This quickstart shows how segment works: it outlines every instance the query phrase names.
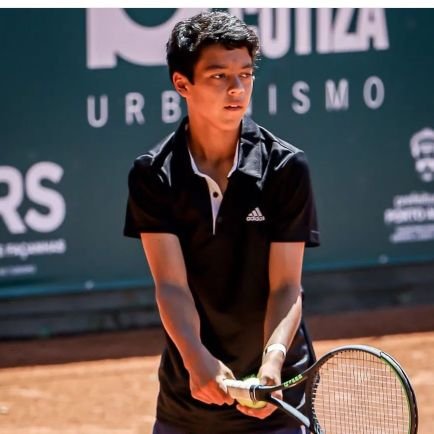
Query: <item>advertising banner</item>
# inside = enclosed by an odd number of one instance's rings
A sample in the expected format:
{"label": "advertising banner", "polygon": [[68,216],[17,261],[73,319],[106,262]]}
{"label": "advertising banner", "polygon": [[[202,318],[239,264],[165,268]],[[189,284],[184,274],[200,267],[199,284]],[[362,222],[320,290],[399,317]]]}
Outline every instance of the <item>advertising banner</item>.
{"label": "advertising banner", "polygon": [[[175,22],[201,11],[197,9],[48,9],[16,10],[0,10],[0,33],[2,41],[0,159],[0,297],[148,286],[153,285],[139,242],[122,236],[127,190],[127,174],[134,159],[174,130],[186,112],[180,97],[173,89],[165,65],[165,43]],[[322,247],[307,252],[305,270],[333,270],[434,260],[434,29],[434,10],[390,9],[234,9],[229,10],[255,28],[261,40],[261,54],[250,112],[255,121],[306,152],[310,163],[320,223]]]}

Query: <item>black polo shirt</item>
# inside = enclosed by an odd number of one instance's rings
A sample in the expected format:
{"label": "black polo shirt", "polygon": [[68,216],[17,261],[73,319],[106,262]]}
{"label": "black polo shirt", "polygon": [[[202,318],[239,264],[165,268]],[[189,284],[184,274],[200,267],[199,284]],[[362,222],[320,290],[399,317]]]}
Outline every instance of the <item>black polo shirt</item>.
{"label": "black polo shirt", "polygon": [[[173,233],[178,237],[184,256],[189,284],[201,322],[201,340],[212,354],[226,364],[238,379],[257,373],[261,363],[264,320],[269,289],[268,259],[270,242],[305,242],[308,247],[319,245],[319,239],[313,195],[307,162],[302,151],[278,138],[248,118],[242,120],[237,166],[231,175],[215,222],[214,231],[209,189],[206,180],[194,173],[187,147],[185,128],[186,118],[176,131],[156,147],[136,159],[129,175],[129,194],[124,232],[126,236],[139,238],[141,232]],[[191,397],[188,376],[179,353],[167,334],[167,347],[163,354],[159,371],[160,389],[157,406],[157,418],[192,433],[203,434],[242,432],[257,433],[276,427],[292,426],[293,422],[285,415],[277,411],[264,420],[248,417],[237,411],[234,406],[219,406],[205,404]],[[281,378],[287,378],[303,370],[309,363],[308,346],[301,327],[288,352]],[[286,399],[297,407],[303,404],[303,389],[288,390]]]}

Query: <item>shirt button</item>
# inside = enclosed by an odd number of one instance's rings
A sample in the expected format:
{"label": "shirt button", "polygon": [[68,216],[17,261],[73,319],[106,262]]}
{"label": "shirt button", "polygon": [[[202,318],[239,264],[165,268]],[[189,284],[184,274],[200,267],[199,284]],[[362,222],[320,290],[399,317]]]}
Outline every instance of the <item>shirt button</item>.
{"label": "shirt button", "polygon": [[216,221],[218,222],[216,223],[220,223],[224,220],[223,219],[222,217],[217,217]]}
{"label": "shirt button", "polygon": [[213,192],[213,197],[215,198],[219,197],[219,193],[217,192]]}

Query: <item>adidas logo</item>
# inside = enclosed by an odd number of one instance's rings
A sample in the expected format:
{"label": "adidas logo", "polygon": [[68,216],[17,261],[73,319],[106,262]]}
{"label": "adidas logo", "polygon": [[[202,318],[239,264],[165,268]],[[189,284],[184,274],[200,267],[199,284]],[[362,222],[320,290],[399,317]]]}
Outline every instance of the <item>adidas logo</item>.
{"label": "adidas logo", "polygon": [[246,221],[265,221],[265,218],[258,207],[257,207],[252,211],[250,212],[246,218]]}

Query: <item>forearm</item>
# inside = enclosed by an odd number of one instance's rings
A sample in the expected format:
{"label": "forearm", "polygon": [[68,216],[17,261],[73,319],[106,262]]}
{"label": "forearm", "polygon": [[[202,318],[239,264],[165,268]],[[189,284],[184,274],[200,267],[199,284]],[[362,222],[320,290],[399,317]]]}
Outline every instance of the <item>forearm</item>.
{"label": "forearm", "polygon": [[190,377],[190,389],[193,397],[208,404],[233,404],[233,399],[227,394],[224,378],[234,378],[233,373],[220,361],[215,358],[202,343],[200,337],[200,319],[192,296],[188,288],[167,284],[157,287],[156,298],[163,324],[167,332],[179,351]]}
{"label": "forearm", "polygon": [[[296,287],[282,287],[271,291],[268,300],[264,324],[264,348],[276,343],[282,344],[287,348],[289,348],[295,336],[301,321],[302,309],[301,295],[300,288]],[[267,359],[271,358],[282,364],[284,360],[283,353],[279,351],[269,353],[266,357]]]}
{"label": "forearm", "polygon": [[191,367],[204,352],[208,352],[201,342],[200,333],[200,321],[194,301],[189,289],[166,283],[156,288],[156,299],[162,322],[165,329],[179,351],[187,369]]}

